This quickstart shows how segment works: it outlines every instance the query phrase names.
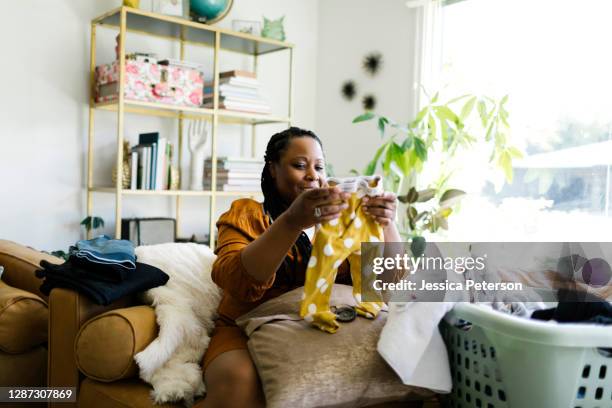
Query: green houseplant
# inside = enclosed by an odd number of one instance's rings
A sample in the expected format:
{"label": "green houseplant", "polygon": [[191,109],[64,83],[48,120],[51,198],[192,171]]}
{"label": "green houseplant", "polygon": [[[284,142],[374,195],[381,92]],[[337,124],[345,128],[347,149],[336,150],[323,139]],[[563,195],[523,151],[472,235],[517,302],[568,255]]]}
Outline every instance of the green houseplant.
{"label": "green houseplant", "polygon": [[[498,100],[485,96],[465,95],[441,103],[437,92],[410,122],[402,123],[372,112],[366,112],[354,119],[353,123],[375,121],[382,143],[362,173],[370,176],[381,168],[386,190],[395,192],[404,209],[400,212],[400,232],[404,239],[424,242],[423,231],[435,233],[439,228],[448,229],[448,218],[466,192],[447,186],[452,173],[444,165],[455,156],[479,143],[485,143],[490,150],[489,162],[495,164],[503,173],[507,182],[512,182],[512,159],[523,157],[521,151],[510,144],[510,125],[508,121],[509,114],[505,107],[508,100],[508,95]],[[433,184],[422,190],[418,190],[418,177],[433,152],[441,159],[439,176]]]}

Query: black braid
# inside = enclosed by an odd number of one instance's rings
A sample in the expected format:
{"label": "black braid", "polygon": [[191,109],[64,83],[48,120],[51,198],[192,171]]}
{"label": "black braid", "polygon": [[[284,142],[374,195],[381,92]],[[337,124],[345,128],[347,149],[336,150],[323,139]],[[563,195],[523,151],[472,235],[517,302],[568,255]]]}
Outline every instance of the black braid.
{"label": "black braid", "polygon": [[[264,209],[273,219],[277,219],[288,207],[292,203],[286,203],[281,196],[276,187],[276,184],[271,175],[270,166],[274,163],[279,163],[282,155],[286,150],[291,140],[295,138],[304,137],[310,137],[316,140],[322,148],[321,140],[311,131],[295,127],[291,127],[283,131],[275,134],[269,140],[264,157],[265,163],[261,178],[261,187],[264,197]],[[307,262],[309,260],[312,249],[311,241],[305,233],[301,232],[299,237],[291,249],[294,260],[294,271],[297,271],[297,251],[301,254],[303,260]],[[283,264],[279,269],[279,273],[283,269],[288,271],[290,260],[288,256],[283,260]],[[287,284],[292,285],[295,283],[294,278],[281,273],[277,275],[277,281],[282,276],[286,276]]]}

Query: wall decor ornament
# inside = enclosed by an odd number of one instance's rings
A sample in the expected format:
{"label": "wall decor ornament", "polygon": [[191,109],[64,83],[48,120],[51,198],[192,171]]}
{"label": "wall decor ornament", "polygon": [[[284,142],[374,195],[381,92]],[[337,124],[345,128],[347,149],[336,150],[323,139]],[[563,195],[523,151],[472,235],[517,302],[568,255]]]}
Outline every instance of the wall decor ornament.
{"label": "wall decor ornament", "polygon": [[382,58],[382,54],[378,52],[373,52],[366,55],[363,60],[363,68],[366,72],[368,74],[372,76],[376,75],[380,70],[382,66],[383,62]]}
{"label": "wall decor ornament", "polygon": [[273,39],[280,41],[284,41],[286,39],[283,25],[285,16],[284,16],[276,20],[270,20],[263,16],[264,22],[264,27],[261,33],[262,37]]}
{"label": "wall decor ornament", "polygon": [[363,97],[362,102],[362,103],[364,110],[369,111],[374,110],[376,106],[377,102],[376,98],[373,94],[368,94]]}
{"label": "wall decor ornament", "polygon": [[356,95],[357,91],[355,82],[351,80],[347,80],[342,84],[341,91],[342,95],[345,99],[349,101],[353,100]]}

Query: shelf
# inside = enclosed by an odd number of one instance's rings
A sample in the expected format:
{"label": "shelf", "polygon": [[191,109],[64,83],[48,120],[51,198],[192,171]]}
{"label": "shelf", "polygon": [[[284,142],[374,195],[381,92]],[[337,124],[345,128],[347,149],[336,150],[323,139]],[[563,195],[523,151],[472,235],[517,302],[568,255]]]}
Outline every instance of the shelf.
{"label": "shelf", "polygon": [[[202,119],[211,120],[215,112],[213,109],[180,106],[150,102],[124,100],[125,112],[145,115],[175,118],[192,119]],[[263,124],[286,123],[292,122],[290,118],[277,116],[233,111],[220,109],[216,111],[221,123],[242,124]],[[95,103],[94,108],[111,111],[117,111],[119,104],[115,101]]]}
{"label": "shelf", "polygon": [[293,48],[293,44],[234,31],[200,23],[177,17],[162,15],[127,7],[119,7],[93,20],[94,24],[119,28],[121,9],[125,9],[127,14],[127,31],[137,33],[181,41],[181,31],[184,31],[184,43],[214,47],[215,33],[220,32],[220,49],[251,55],[260,55]]}
{"label": "shelf", "polygon": [[[149,196],[211,196],[213,191],[207,190],[200,191],[186,190],[139,190],[123,189],[120,194],[128,196],[132,195],[136,196],[138,195]],[[243,196],[255,196],[262,195],[262,191],[239,191],[241,192],[216,191],[214,196],[242,197]],[[95,187],[90,189],[91,192],[108,193],[114,194],[116,191],[114,187]]]}

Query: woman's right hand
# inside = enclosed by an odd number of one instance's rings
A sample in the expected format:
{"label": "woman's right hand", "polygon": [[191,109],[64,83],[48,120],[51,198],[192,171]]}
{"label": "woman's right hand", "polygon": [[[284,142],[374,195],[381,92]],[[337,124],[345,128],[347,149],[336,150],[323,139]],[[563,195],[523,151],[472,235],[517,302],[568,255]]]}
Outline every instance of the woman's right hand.
{"label": "woman's right hand", "polygon": [[[339,217],[341,212],[348,207],[348,200],[351,194],[343,192],[337,187],[323,187],[305,191],[299,195],[285,212],[288,223],[293,227],[300,230],[308,228],[315,224],[334,219]],[[316,207],[320,212],[320,216],[316,217]]]}

